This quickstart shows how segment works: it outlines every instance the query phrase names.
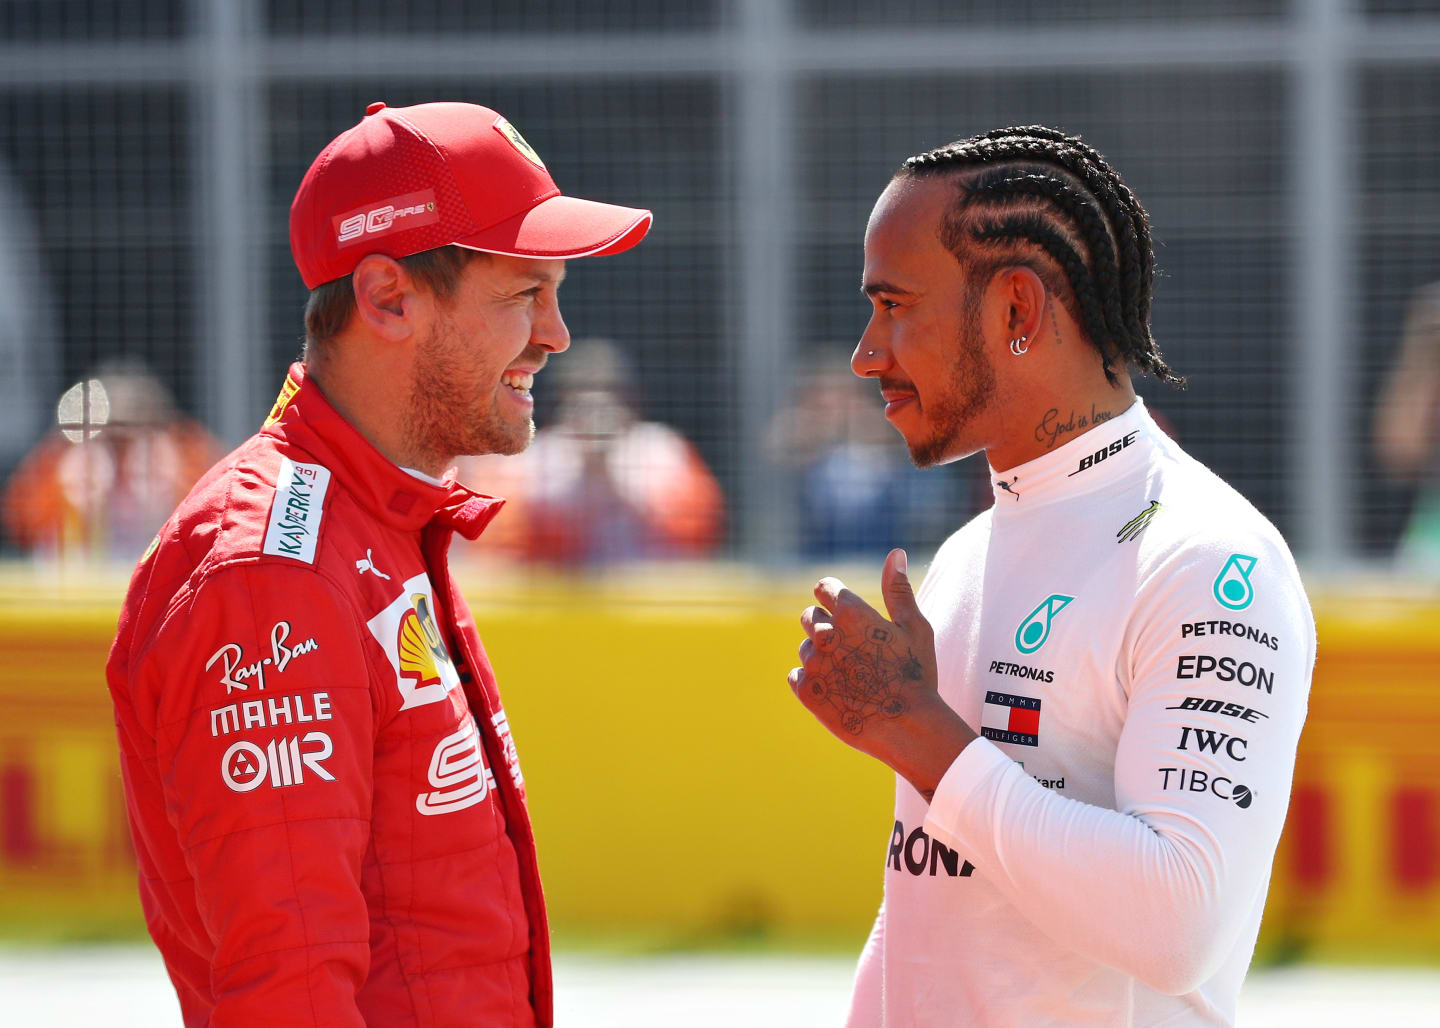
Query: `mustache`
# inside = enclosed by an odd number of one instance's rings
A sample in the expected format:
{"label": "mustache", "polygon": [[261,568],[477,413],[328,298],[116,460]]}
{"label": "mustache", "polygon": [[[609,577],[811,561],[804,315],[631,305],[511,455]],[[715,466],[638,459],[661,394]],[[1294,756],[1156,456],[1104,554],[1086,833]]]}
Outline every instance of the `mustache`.
{"label": "mustache", "polygon": [[917,391],[913,382],[892,378],[882,377],[878,380],[880,389],[885,390],[900,390]]}
{"label": "mustache", "polygon": [[527,366],[533,365],[537,373],[544,368],[548,361],[549,355],[547,351],[533,344],[528,344],[518,359]]}

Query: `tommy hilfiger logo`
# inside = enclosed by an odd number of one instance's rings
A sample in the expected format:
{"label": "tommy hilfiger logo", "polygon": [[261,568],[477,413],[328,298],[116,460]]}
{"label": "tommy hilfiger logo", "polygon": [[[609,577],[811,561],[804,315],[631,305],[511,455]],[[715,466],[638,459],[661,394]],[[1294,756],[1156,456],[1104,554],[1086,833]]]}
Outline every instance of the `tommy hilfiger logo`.
{"label": "tommy hilfiger logo", "polygon": [[986,692],[982,715],[981,735],[993,741],[1030,746],[1038,746],[1038,735],[1042,700],[1035,698],[992,691]]}

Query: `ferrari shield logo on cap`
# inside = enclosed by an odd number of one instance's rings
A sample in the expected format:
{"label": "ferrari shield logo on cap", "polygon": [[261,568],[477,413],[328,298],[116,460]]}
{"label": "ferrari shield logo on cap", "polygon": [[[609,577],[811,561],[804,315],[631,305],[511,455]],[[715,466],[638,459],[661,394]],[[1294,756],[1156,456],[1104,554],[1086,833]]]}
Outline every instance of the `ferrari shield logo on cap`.
{"label": "ferrari shield logo on cap", "polygon": [[495,129],[524,157],[538,167],[545,168],[544,163],[538,154],[513,125],[505,117],[500,117],[494,124]]}

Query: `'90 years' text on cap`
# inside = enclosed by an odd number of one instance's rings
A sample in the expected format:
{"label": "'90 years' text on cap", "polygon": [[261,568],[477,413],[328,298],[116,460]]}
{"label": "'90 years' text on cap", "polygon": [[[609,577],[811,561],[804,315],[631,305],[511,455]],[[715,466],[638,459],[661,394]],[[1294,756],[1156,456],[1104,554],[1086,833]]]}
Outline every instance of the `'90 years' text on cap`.
{"label": "'90 years' text on cap", "polygon": [[360,122],[334,139],[311,164],[290,207],[291,250],[307,289],[349,275],[364,256],[377,252],[396,258],[451,244],[493,253],[543,259],[600,256],[624,252],[648,233],[652,212],[561,195],[538,154],[503,116],[487,107],[457,102],[439,102],[394,109],[373,102]]}

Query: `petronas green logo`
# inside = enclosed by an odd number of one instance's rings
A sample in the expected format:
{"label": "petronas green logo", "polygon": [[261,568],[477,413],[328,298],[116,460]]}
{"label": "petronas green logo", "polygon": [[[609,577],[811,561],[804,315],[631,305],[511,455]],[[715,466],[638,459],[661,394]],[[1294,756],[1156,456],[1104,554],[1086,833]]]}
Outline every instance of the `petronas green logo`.
{"label": "petronas green logo", "polygon": [[1074,597],[1058,594],[1052,594],[1043,601],[1022,621],[1015,634],[1015,644],[1018,651],[1025,654],[1033,653],[1044,645],[1050,633],[1052,620],[1057,614],[1073,601]]}
{"label": "petronas green logo", "polygon": [[1247,608],[1254,599],[1254,590],[1250,580],[1250,576],[1259,559],[1253,556],[1236,553],[1230,556],[1213,583],[1213,596],[1219,604],[1228,609],[1238,611]]}

